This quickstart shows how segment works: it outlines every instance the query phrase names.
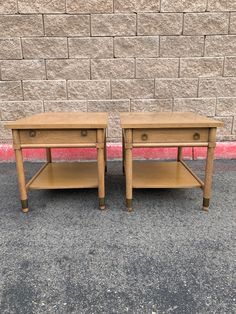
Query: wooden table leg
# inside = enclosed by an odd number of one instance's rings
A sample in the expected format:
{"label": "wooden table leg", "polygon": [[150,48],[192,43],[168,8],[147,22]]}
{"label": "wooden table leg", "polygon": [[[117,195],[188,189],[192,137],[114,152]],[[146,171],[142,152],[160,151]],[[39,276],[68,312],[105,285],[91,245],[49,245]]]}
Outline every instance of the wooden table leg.
{"label": "wooden table leg", "polygon": [[52,159],[51,148],[46,148],[46,156],[47,162],[51,163],[52,161]]}
{"label": "wooden table leg", "polygon": [[20,149],[15,149],[16,167],[17,167],[18,181],[19,188],[21,201],[22,209],[23,212],[26,213],[29,211],[28,204],[28,200],[26,187],[26,183],[25,178],[23,161],[22,150]]}
{"label": "wooden table leg", "polygon": [[106,129],[104,129],[104,154],[105,168],[105,173],[107,173],[107,149],[106,134]]}
{"label": "wooden table leg", "polygon": [[123,175],[125,172],[125,143],[124,136],[124,132],[122,129],[122,165]]}
{"label": "wooden table leg", "polygon": [[204,211],[208,211],[210,202],[211,192],[212,183],[213,173],[214,155],[216,136],[216,128],[212,128],[210,129],[209,138],[209,145],[207,151],[207,156],[205,172],[205,178],[203,194],[203,209]]}
{"label": "wooden table leg", "polygon": [[104,150],[104,131],[103,129],[99,129],[98,131],[97,129],[97,149],[98,169],[98,186],[99,202],[99,206],[101,210],[104,210],[105,208],[105,169]]}
{"label": "wooden table leg", "polygon": [[182,147],[178,147],[178,153],[177,160],[180,161],[182,160],[183,156],[183,152]]}
{"label": "wooden table leg", "polygon": [[133,192],[132,183],[132,131],[131,129],[127,129],[125,132],[125,164],[126,184],[126,205],[129,212],[130,212],[133,210],[132,201],[133,195],[132,197]]}
{"label": "wooden table leg", "polygon": [[20,146],[20,140],[19,131],[14,129],[15,130],[12,130],[13,139],[13,143],[15,154],[16,164],[18,179],[19,190],[20,194],[22,209],[23,212],[26,213],[29,211],[28,204],[28,199],[26,185],[25,175],[24,170],[24,166],[23,159],[22,150]]}

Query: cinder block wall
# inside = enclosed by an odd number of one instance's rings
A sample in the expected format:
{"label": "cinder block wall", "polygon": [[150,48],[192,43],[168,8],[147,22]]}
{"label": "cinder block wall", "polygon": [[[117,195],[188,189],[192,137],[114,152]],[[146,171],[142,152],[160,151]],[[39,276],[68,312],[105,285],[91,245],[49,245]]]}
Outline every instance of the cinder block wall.
{"label": "cinder block wall", "polygon": [[218,140],[236,140],[236,0],[71,0],[0,0],[0,141],[5,142],[11,139],[11,134],[3,128],[4,122],[42,111],[110,111],[110,123],[108,132],[109,140],[114,142],[119,140],[120,132],[118,111],[195,111],[201,114],[211,116],[224,121],[226,126],[218,133]]}

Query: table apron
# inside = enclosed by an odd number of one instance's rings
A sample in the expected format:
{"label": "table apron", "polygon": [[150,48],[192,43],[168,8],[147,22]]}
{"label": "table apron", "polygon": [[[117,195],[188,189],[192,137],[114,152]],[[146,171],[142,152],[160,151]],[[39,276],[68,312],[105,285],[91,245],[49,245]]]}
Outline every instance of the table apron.
{"label": "table apron", "polygon": [[74,147],[79,147],[95,145],[97,141],[97,130],[91,129],[87,130],[87,129],[50,130],[42,130],[33,129],[29,130],[19,130],[19,139],[21,147],[71,147],[71,145]]}
{"label": "table apron", "polygon": [[144,144],[157,143],[169,144],[178,143],[180,144],[189,143],[192,145],[207,143],[209,138],[209,128],[188,128],[186,129],[180,128],[178,129],[133,129],[133,143],[135,144],[146,143]]}
{"label": "table apron", "polygon": [[209,145],[209,143],[207,142],[203,142],[197,143],[189,142],[187,143],[136,143],[132,144],[132,147],[135,148],[146,148],[163,147],[208,147]]}

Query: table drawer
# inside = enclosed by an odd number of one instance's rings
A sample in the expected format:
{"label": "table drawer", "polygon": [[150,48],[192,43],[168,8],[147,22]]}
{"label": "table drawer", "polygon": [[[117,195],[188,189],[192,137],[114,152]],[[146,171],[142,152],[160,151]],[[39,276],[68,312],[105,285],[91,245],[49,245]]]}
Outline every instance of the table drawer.
{"label": "table drawer", "polygon": [[183,143],[204,142],[208,142],[208,136],[209,130],[208,128],[200,129],[193,128],[189,129],[134,129],[133,132],[133,142],[136,143]]}
{"label": "table drawer", "polygon": [[96,130],[79,129],[65,130],[49,130],[33,129],[31,130],[20,130],[20,140],[21,144],[69,144],[90,143],[96,143]]}

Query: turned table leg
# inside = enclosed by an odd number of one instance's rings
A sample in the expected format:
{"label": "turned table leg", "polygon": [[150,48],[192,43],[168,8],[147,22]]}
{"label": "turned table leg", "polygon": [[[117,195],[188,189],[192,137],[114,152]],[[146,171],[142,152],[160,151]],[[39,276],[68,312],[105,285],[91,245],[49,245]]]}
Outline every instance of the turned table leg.
{"label": "turned table leg", "polygon": [[20,149],[15,149],[16,167],[17,167],[18,181],[19,188],[21,201],[22,210],[25,214],[26,213],[29,211],[28,204],[28,200],[26,187],[26,183],[25,178],[23,161],[22,150]]}
{"label": "turned table leg", "polygon": [[25,214],[26,213],[29,211],[28,204],[28,199],[26,185],[25,175],[24,170],[24,166],[23,159],[22,150],[20,146],[20,140],[19,131],[14,129],[13,131],[12,129],[13,141],[13,145],[15,154],[16,164],[18,179],[18,183],[20,195],[22,210]]}
{"label": "turned table leg", "polygon": [[128,129],[125,132],[125,165],[126,185],[126,205],[129,212],[131,212],[133,209],[132,205],[132,201],[133,195],[132,197],[133,192],[132,183],[132,130]]}
{"label": "turned table leg", "polygon": [[105,173],[107,173],[107,148],[106,135],[106,131],[104,128],[104,154],[105,168]]}
{"label": "turned table leg", "polygon": [[125,146],[124,133],[122,129],[122,168],[124,174],[125,172]]}
{"label": "turned table leg", "polygon": [[105,208],[105,169],[104,150],[104,131],[103,129],[99,129],[97,132],[97,149],[98,169],[98,186],[99,202],[99,206],[101,210],[104,210]]}
{"label": "turned table leg", "polygon": [[209,145],[207,151],[207,156],[205,172],[205,178],[203,194],[203,209],[204,211],[208,211],[210,202],[211,193],[213,174],[214,154],[215,146],[216,132],[216,128],[211,128],[209,134]]}

